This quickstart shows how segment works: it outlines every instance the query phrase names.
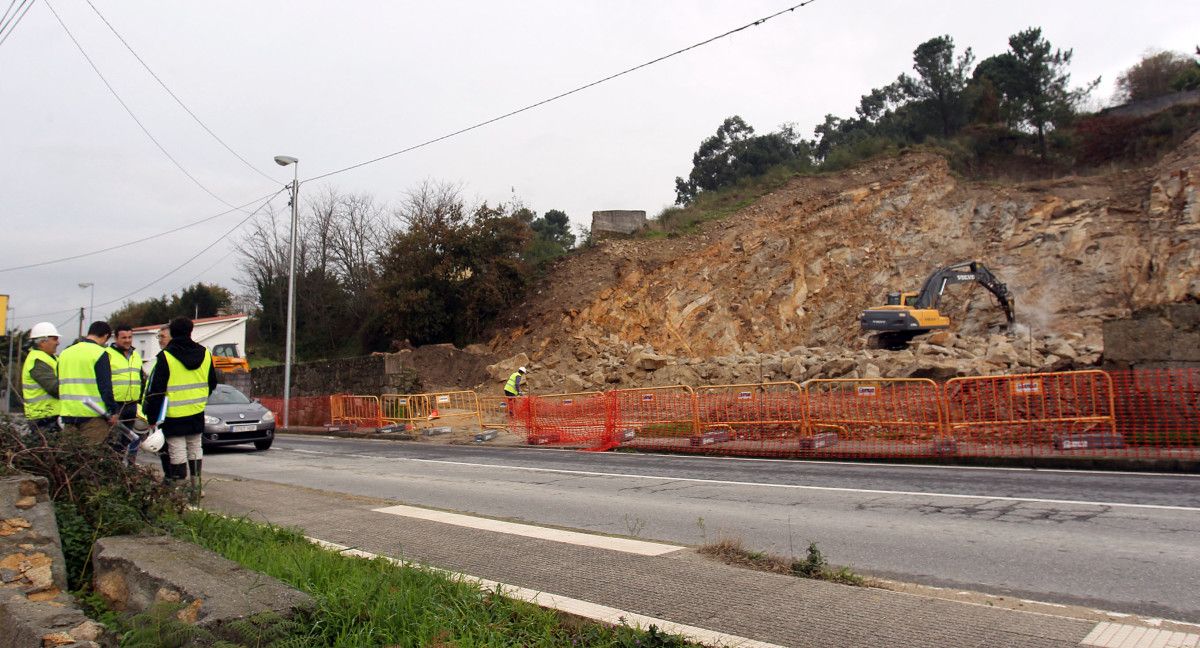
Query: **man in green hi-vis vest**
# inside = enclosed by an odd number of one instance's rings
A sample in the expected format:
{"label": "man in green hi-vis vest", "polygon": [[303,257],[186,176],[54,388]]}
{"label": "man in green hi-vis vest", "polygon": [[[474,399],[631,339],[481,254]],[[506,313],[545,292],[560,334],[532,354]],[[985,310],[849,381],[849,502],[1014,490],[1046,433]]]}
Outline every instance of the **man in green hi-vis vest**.
{"label": "man in green hi-vis vest", "polygon": [[180,482],[191,473],[193,491],[198,495],[203,453],[200,439],[204,429],[204,412],[208,397],[217,384],[217,377],[209,350],[192,340],[193,322],[185,317],[177,317],[169,323],[170,342],[157,356],[143,403],[143,409],[151,420],[156,420],[166,397],[167,403],[166,416],[162,423],[162,431],[167,441],[169,460],[167,479]]}
{"label": "man in green hi-vis vest", "polygon": [[30,425],[36,430],[51,431],[57,429],[58,419],[60,413],[59,388],[56,353],[59,343],[59,334],[54,325],[48,322],[41,322],[34,325],[30,332],[30,338],[33,344],[25,360],[22,370],[22,392],[25,416]]}
{"label": "man in green hi-vis vest", "polygon": [[133,336],[132,327],[127,324],[118,324],[114,327],[115,337],[112,345],[108,349],[112,374],[113,393],[118,409],[118,418],[131,428],[137,416],[137,408],[142,399],[145,380],[142,371],[143,360],[140,354],[133,346]]}
{"label": "man in green hi-vis vest", "polygon": [[[115,401],[113,397],[111,368],[107,351],[105,346],[112,334],[111,326],[105,321],[96,321],[90,325],[86,336],[62,351],[57,362],[57,374],[59,381],[60,410],[65,432],[78,434],[91,443],[98,444],[105,442],[117,421]],[[103,408],[106,413],[102,416],[86,404],[89,400]]]}

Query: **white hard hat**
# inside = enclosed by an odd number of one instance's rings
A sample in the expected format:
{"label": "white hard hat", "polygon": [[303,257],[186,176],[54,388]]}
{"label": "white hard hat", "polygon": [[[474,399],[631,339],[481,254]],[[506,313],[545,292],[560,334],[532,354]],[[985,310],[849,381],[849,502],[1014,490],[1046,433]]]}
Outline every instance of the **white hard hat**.
{"label": "white hard hat", "polygon": [[161,430],[155,429],[142,440],[139,447],[151,453],[156,453],[162,448],[165,443],[165,438]]}
{"label": "white hard hat", "polygon": [[39,322],[33,326],[30,332],[30,338],[35,339],[45,337],[60,337],[58,332],[53,324],[49,322]]}
{"label": "white hard hat", "polygon": [[528,373],[526,367],[522,366],[518,368],[518,372],[522,374]]}

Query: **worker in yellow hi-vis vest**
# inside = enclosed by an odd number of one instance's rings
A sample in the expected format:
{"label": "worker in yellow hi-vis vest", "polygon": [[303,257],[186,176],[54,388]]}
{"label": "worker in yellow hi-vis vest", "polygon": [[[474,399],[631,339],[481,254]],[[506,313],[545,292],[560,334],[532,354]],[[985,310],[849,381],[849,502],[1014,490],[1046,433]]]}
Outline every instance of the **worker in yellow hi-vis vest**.
{"label": "worker in yellow hi-vis vest", "polygon": [[177,317],[169,323],[170,342],[157,356],[142,407],[151,421],[157,419],[165,397],[167,404],[166,415],[161,425],[167,441],[169,460],[167,479],[178,483],[191,474],[193,494],[199,495],[203,453],[201,439],[204,428],[204,412],[208,397],[218,383],[210,351],[192,340],[193,322],[185,317]]}
{"label": "worker in yellow hi-vis vest", "polygon": [[[104,443],[108,438],[112,428],[117,422],[115,401],[112,392],[112,377],[106,345],[112,333],[111,325],[103,321],[95,321],[89,327],[86,336],[64,350],[58,357],[56,369],[59,382],[60,411],[65,433],[77,434],[93,444]],[[105,414],[99,415],[91,406],[100,406]]]}
{"label": "worker in yellow hi-vis vest", "polygon": [[118,324],[114,327],[115,335],[113,343],[108,349],[112,378],[113,396],[118,409],[118,417],[121,422],[132,428],[137,417],[137,409],[140,404],[145,385],[145,379],[142,369],[143,362],[140,354],[133,346],[133,336],[132,327],[127,324]]}
{"label": "worker in yellow hi-vis vest", "polygon": [[34,325],[30,332],[30,338],[33,344],[23,365],[22,374],[22,385],[25,417],[34,430],[49,431],[57,430],[60,408],[56,352],[59,344],[59,334],[54,325],[48,322],[41,322]]}

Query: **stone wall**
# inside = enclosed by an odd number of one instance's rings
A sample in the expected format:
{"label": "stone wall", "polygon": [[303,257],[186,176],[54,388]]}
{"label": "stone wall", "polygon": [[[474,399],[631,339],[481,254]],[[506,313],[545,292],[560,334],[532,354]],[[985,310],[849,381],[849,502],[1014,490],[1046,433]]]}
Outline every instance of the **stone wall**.
{"label": "stone wall", "polygon": [[1136,311],[1128,318],[1111,320],[1103,323],[1104,353],[1104,365],[1106,369],[1157,368],[1200,368],[1200,303],[1186,302],[1153,306]]}
{"label": "stone wall", "polygon": [[103,633],[103,627],[85,616],[67,591],[67,576],[53,504],[49,496],[47,478],[26,475],[0,477],[0,648],[35,646],[99,646],[95,642]]}
{"label": "stone wall", "polygon": [[592,212],[592,219],[591,232],[593,236],[601,236],[605,234],[614,234],[631,235],[646,225],[646,212],[638,210],[609,210]]}
{"label": "stone wall", "polygon": [[[369,356],[315,361],[295,364],[292,368],[292,384],[291,397],[320,396],[336,393],[375,395],[386,393],[414,393],[420,391],[420,382],[414,369],[390,360],[388,354],[374,354]],[[251,375],[255,396],[282,396],[284,366],[253,368]]]}

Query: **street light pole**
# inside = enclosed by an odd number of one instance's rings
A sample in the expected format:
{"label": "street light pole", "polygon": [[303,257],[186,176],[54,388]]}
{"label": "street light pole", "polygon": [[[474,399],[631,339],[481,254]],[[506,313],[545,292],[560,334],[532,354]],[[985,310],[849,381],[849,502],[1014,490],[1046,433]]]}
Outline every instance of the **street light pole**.
{"label": "street light pole", "polygon": [[90,299],[88,313],[88,321],[91,322],[95,321],[94,318],[94,282],[82,282],[77,285],[81,288],[90,288]]}
{"label": "street light pole", "polygon": [[275,162],[281,166],[293,165],[294,169],[294,179],[291,185],[291,219],[289,241],[289,259],[287,313],[285,343],[284,385],[283,402],[283,418],[282,427],[286,430],[289,426],[291,373],[294,351],[295,306],[294,301],[295,279],[295,267],[298,209],[298,159],[294,157],[281,155],[274,158]]}

